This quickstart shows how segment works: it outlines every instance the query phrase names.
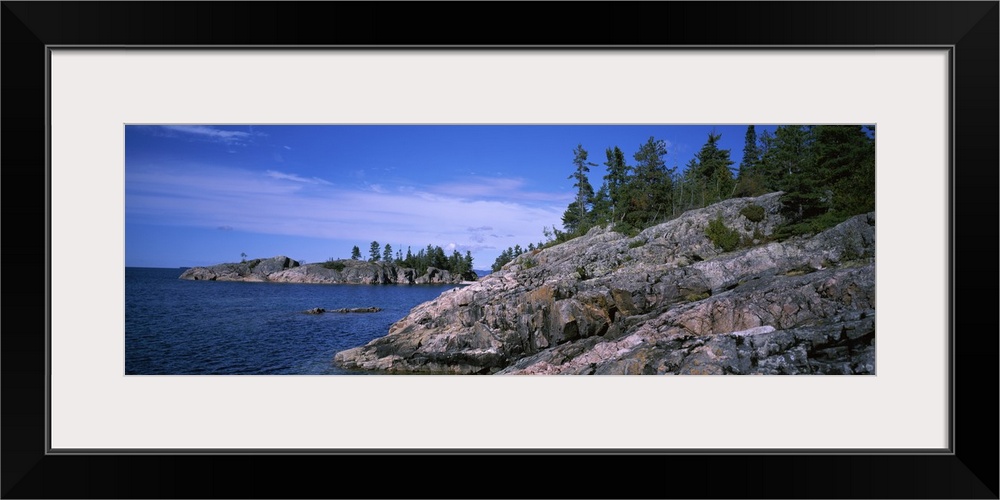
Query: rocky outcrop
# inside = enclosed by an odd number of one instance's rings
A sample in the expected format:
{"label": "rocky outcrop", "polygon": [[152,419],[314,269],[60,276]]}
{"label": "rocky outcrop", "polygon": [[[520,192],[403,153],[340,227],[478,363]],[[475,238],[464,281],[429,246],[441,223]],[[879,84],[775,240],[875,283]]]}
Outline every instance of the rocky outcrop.
{"label": "rocky outcrop", "polygon": [[196,267],[187,269],[181,274],[180,279],[221,281],[269,281],[269,276],[287,269],[301,266],[298,262],[284,256],[278,256],[267,259],[257,259],[235,263],[227,263],[206,267]]}
{"label": "rocky outcrop", "polygon": [[324,308],[317,307],[305,311],[306,314],[340,313],[342,314],[351,313],[373,313],[382,311],[382,309],[378,307],[352,308],[342,308],[329,310]]}
{"label": "rocky outcrop", "polygon": [[431,267],[423,276],[417,276],[415,269],[399,267],[393,264],[377,263],[355,260],[342,260],[333,262],[302,265],[298,262],[282,255],[268,259],[258,259],[237,263],[228,263],[205,267],[198,267],[187,269],[181,274],[180,279],[195,280],[334,284],[458,284],[464,282],[462,277],[453,275],[447,271]]}
{"label": "rocky outcrop", "polygon": [[[875,213],[856,216],[816,236],[773,242],[767,240],[781,221],[779,192],[760,197],[728,200],[647,229],[632,238],[601,228],[565,243],[523,255],[472,285],[446,292],[433,301],[421,304],[390,328],[388,335],[362,346],[337,353],[333,361],[344,368],[396,372],[534,374],[871,374],[875,372]],[[727,227],[740,233],[744,246],[725,253],[706,236],[707,223],[720,215]],[[762,206],[765,215],[755,222],[747,219],[745,207]]]}

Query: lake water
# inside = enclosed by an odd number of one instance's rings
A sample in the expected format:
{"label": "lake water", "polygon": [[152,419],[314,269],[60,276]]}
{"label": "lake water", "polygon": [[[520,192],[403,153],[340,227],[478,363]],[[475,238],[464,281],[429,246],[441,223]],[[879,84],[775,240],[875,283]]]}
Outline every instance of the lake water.
{"label": "lake water", "polygon": [[[386,335],[391,324],[405,316],[416,305],[432,299],[458,285],[337,285],[192,281],[177,279],[184,269],[142,268],[125,268],[125,374],[287,374],[308,375],[357,373],[336,368],[331,362],[336,352],[365,344],[375,338]],[[320,307],[328,310],[372,306],[383,309],[375,313],[342,313],[304,314],[305,310]]]}

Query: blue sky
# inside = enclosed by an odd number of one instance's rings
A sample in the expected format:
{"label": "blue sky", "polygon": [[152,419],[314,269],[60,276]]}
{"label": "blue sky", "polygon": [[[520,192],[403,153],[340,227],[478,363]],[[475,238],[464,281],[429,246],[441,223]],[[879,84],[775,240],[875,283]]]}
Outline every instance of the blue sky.
{"label": "blue sky", "polygon": [[[404,251],[411,246],[414,253],[430,244],[463,253],[471,250],[476,269],[488,269],[501,251],[513,245],[544,241],[543,227],[561,227],[561,216],[573,198],[573,151],[579,143],[589,152],[591,182],[597,190],[605,174],[606,148],[620,146],[631,166],[636,149],[650,137],[667,141],[666,164],[681,171],[714,130],[722,134],[719,147],[730,150],[735,167],[741,159],[747,125],[238,125],[127,125],[125,131],[125,266],[150,267],[187,267],[239,261],[242,252],[252,259],[282,255],[310,263],[349,257],[354,244],[366,255],[372,240]],[[757,134],[776,127],[756,125]]]}

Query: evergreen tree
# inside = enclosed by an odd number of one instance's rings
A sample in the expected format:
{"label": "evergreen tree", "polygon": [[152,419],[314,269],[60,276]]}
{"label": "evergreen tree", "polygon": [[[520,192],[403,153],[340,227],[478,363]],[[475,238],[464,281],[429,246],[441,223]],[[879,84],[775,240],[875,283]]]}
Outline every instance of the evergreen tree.
{"label": "evergreen tree", "polygon": [[607,182],[606,181],[596,193],[595,193],[590,215],[591,222],[595,224],[605,224],[613,221],[613,211]]}
{"label": "evergreen tree", "polygon": [[810,156],[810,134],[808,129],[802,126],[792,125],[777,127],[773,136],[769,137],[763,149],[761,164],[761,172],[769,191],[789,190],[792,176],[802,173],[812,168],[812,160]]}
{"label": "evergreen tree", "polygon": [[613,149],[609,148],[606,151],[607,160],[605,164],[607,167],[607,173],[604,177],[605,184],[607,187],[606,191],[610,206],[610,215],[609,220],[613,222],[620,220],[624,212],[624,191],[629,179],[629,173],[630,167],[626,165],[624,154],[617,145]]}
{"label": "evergreen tree", "polygon": [[387,263],[392,263],[392,249],[391,245],[387,243],[383,250],[382,256],[382,260]]}
{"label": "evergreen tree", "polygon": [[627,231],[645,228],[672,214],[672,169],[667,169],[663,158],[667,153],[665,141],[650,137],[633,156],[637,163],[632,168],[633,174],[629,179],[624,190],[624,196],[627,200],[628,209],[621,219]]}
{"label": "evergreen tree", "polygon": [[378,262],[381,256],[380,253],[380,244],[376,241],[372,241],[370,247],[370,262]]}
{"label": "evergreen tree", "polygon": [[731,197],[735,186],[735,182],[730,167],[733,163],[730,159],[730,154],[729,150],[718,149],[718,142],[722,134],[709,133],[708,139],[699,152],[695,154],[698,165],[698,171],[703,181],[704,197],[704,204],[711,204]]}
{"label": "evergreen tree", "polygon": [[576,199],[571,205],[571,209],[576,211],[574,229],[563,226],[567,231],[574,233],[578,230],[585,230],[588,222],[588,207],[592,203],[594,196],[594,190],[586,174],[589,172],[589,167],[597,165],[588,161],[588,152],[579,144],[574,150],[574,156],[573,163],[576,171],[567,178],[576,180],[573,186],[577,189]]}
{"label": "evergreen tree", "polygon": [[745,144],[743,152],[743,157],[739,166],[736,182],[735,196],[757,196],[765,193],[766,190],[757,170],[761,159],[761,152],[755,130],[754,125],[748,125],[745,140]]}
{"label": "evergreen tree", "polygon": [[[796,125],[778,127],[768,150],[768,157],[764,160],[765,176],[785,193],[782,198],[782,211],[786,221],[786,227],[791,227],[801,222],[821,215],[827,211],[829,205],[824,202],[824,181],[817,170],[812,148],[812,134],[808,128]],[[796,229],[791,232],[803,232]]]}
{"label": "evergreen tree", "polygon": [[470,251],[467,250],[464,260],[465,264],[465,267],[472,276],[474,278],[478,277],[474,271],[473,262],[473,257]]}
{"label": "evergreen tree", "polygon": [[699,208],[705,206],[705,196],[704,182],[698,170],[698,163],[696,159],[692,158],[688,163],[680,180],[681,187],[679,191],[681,198],[678,203],[682,210],[688,210],[694,208]]}
{"label": "evergreen tree", "polygon": [[503,266],[511,261],[514,257],[513,253],[513,249],[509,247],[509,248],[501,252],[491,267],[492,271],[495,272],[499,271]]}
{"label": "evergreen tree", "polygon": [[862,126],[840,125],[823,125],[812,127],[813,152],[816,164],[816,173],[824,187],[823,192],[830,211],[834,212],[838,218],[843,218],[875,210],[874,137],[869,138]]}
{"label": "evergreen tree", "polygon": [[359,260],[361,257],[361,255],[359,247],[355,245],[352,249],[351,258],[353,260]]}
{"label": "evergreen tree", "polygon": [[575,234],[586,226],[586,220],[581,217],[581,211],[577,201],[573,201],[569,205],[561,218],[564,230],[568,233]]}

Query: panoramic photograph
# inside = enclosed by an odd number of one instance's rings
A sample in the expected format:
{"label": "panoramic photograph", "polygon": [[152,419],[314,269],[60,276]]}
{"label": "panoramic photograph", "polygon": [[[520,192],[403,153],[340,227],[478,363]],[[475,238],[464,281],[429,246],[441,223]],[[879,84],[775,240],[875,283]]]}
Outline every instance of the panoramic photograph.
{"label": "panoramic photograph", "polygon": [[125,278],[125,375],[876,375],[875,301],[875,126],[871,124],[527,125],[325,125],[138,124],[124,126]]}

